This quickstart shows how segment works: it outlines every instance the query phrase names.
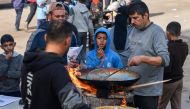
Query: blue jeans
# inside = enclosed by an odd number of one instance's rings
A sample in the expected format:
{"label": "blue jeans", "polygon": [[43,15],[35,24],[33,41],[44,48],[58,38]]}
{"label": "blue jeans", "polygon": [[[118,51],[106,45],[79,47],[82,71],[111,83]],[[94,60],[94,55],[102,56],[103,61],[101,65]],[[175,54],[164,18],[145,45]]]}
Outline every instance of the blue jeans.
{"label": "blue jeans", "polygon": [[18,31],[19,30],[21,17],[23,10],[23,8],[19,9],[15,9],[16,13],[16,18],[15,27]]}

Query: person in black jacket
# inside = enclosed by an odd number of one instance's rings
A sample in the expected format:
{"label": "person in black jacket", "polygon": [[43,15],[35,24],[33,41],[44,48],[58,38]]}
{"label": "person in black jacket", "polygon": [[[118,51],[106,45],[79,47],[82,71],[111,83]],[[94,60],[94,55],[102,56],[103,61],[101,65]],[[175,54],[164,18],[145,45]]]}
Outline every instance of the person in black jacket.
{"label": "person in black jacket", "polygon": [[49,25],[46,37],[46,46],[45,51],[39,52],[26,52],[24,56],[22,73],[21,78],[21,86],[22,98],[24,102],[24,109],[89,109],[91,108],[87,105],[85,100],[71,81],[71,80],[65,67],[64,68],[64,63],[62,59],[62,56],[67,53],[68,50],[71,42],[72,26],[73,25],[67,22],[53,21]]}
{"label": "person in black jacket", "polygon": [[161,97],[159,104],[158,109],[166,109],[167,105],[170,100],[171,104],[171,108],[174,109],[181,109],[181,96],[183,85],[183,66],[185,61],[188,54],[188,47],[187,43],[183,42],[183,40],[177,38],[180,36],[181,30],[181,25],[177,22],[172,22],[168,24],[167,29],[167,36],[169,41],[168,44],[168,50],[170,53],[170,62],[169,66],[164,69],[164,80],[170,79],[172,80],[167,83],[164,83],[163,88],[163,94]]}

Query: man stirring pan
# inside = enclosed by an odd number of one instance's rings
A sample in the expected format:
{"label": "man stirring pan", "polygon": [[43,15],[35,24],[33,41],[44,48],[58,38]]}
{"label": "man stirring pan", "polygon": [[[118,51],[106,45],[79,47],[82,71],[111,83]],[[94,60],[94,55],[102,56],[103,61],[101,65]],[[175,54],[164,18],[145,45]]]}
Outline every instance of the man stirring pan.
{"label": "man stirring pan", "polygon": [[[169,53],[168,53],[166,37],[164,32],[160,27],[153,23],[149,21],[149,11],[147,5],[143,2],[139,2],[137,3],[131,4],[129,8],[129,16],[131,20],[131,25],[132,23],[133,27],[128,37],[129,51],[129,60],[128,62],[129,70],[135,72],[140,73],[141,77],[137,84],[141,84],[151,82],[159,81],[163,80],[163,70],[164,66],[168,66],[169,62]],[[162,84],[156,84],[158,85],[153,85],[141,88],[138,88],[134,90],[134,102],[136,106],[140,109],[157,109],[158,101],[159,96],[162,94]]]}

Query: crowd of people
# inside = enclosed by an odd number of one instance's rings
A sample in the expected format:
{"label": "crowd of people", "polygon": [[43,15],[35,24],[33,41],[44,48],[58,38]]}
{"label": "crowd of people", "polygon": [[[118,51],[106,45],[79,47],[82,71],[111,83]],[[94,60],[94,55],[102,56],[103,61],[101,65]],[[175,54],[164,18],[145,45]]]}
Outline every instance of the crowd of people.
{"label": "crowd of people", "polygon": [[[1,37],[1,47],[4,51],[0,56],[0,95],[4,95],[22,97],[24,105],[24,109],[90,109],[91,107],[86,101],[84,96],[76,87],[72,82],[67,70],[64,66],[69,65],[80,64],[80,62],[84,62],[85,66],[90,69],[107,68],[123,68],[127,65],[129,71],[138,73],[140,77],[136,84],[140,84],[165,80],[171,79],[166,83],[153,85],[145,87],[134,89],[132,93],[134,94],[134,106],[140,109],[165,109],[169,101],[171,102],[171,109],[181,109],[181,97],[183,85],[183,65],[188,54],[188,45],[181,39],[179,37],[181,33],[181,26],[179,22],[173,21],[168,24],[165,33],[163,29],[151,21],[148,7],[142,0],[129,0],[128,2],[120,0],[116,2],[121,3],[125,2],[125,4],[116,8],[117,14],[115,17],[115,24],[110,28],[103,27],[103,25],[96,29],[94,26],[89,4],[97,5],[101,1],[95,0],[90,1],[80,0],[76,2],[68,0],[60,1],[62,0],[26,0],[30,7],[30,12],[27,18],[25,26],[29,30],[29,25],[36,11],[37,11],[37,28],[30,36],[27,42],[26,49],[24,56],[13,50],[16,44],[12,35],[6,34]],[[23,0],[12,0],[17,15],[15,27],[18,32],[19,30],[20,21],[25,1]],[[75,47],[83,45],[81,53],[76,60],[74,59],[68,63],[67,60],[67,53],[70,47]],[[88,51],[86,48],[87,42],[87,37],[89,37],[92,48]]]}

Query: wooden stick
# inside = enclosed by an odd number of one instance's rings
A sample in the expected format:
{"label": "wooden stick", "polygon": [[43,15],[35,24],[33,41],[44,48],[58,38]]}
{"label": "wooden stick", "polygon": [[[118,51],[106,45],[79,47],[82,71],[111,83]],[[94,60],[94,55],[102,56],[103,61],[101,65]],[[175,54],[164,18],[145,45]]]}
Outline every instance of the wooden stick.
{"label": "wooden stick", "polygon": [[143,87],[153,85],[167,82],[173,79],[166,79],[168,80],[159,81],[146,83],[142,84],[134,85],[128,88],[131,89],[139,88]]}

